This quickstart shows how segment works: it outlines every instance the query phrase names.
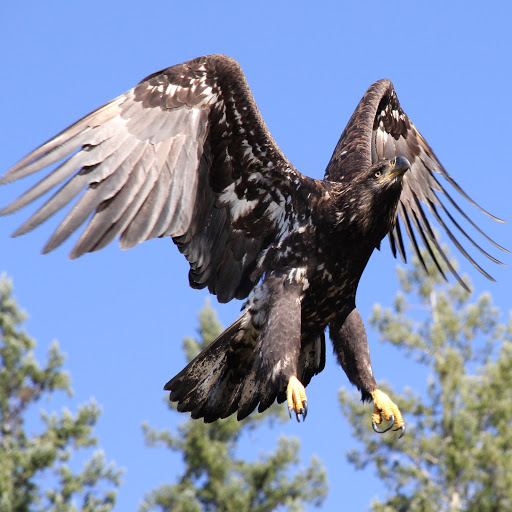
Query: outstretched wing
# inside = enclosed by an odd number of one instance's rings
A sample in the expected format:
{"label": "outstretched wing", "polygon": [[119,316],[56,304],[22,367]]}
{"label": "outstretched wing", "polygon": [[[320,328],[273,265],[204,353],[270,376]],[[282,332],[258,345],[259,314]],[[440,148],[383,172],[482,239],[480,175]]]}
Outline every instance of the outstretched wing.
{"label": "outstretched wing", "polygon": [[289,163],[276,145],[259,113],[240,67],[234,60],[224,56],[215,55],[192,60],[151,75],[129,91],[85,117],[28,155],[11,169],[0,182],[7,183],[30,175],[59,162],[64,161],[18,199],[3,209],[0,214],[10,214],[57,187],[55,194],[15,232],[16,237],[33,229],[80,196],[44,247],[43,252],[52,251],[88,220],[88,224],[71,252],[71,259],[102,248],[119,236],[121,247],[128,248],[155,237],[171,236],[190,263],[189,282],[195,288],[207,287],[223,302],[246,296],[260,277],[254,271],[257,257],[290,218],[292,205],[286,201],[296,188],[302,177]]}
{"label": "outstretched wing", "polygon": [[350,180],[355,174],[380,160],[403,155],[411,162],[411,170],[404,175],[402,193],[400,199],[395,227],[389,234],[392,251],[396,258],[397,249],[405,263],[406,256],[400,219],[411,242],[415,253],[426,270],[426,265],[422,257],[416,231],[443,277],[445,276],[436,256],[436,252],[462,286],[468,288],[451,264],[425,212],[425,206],[461,253],[487,278],[494,280],[475,260],[460,242],[461,235],[489,259],[496,263],[502,264],[482,248],[456,219],[457,215],[500,250],[506,250],[484,233],[456,202],[447,188],[446,184],[488,216],[499,222],[503,222],[486,211],[470,198],[443,167],[425,140],[401,108],[392,83],[388,80],[380,80],[371,86],[361,100],[340,138],[326,170],[326,179],[333,181]]}

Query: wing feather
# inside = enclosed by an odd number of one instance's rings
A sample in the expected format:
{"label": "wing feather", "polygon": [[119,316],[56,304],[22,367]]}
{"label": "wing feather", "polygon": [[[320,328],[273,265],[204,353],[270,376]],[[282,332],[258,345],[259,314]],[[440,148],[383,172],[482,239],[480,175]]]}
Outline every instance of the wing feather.
{"label": "wing feather", "polygon": [[43,252],[54,250],[85,223],[85,228],[71,252],[72,258],[100,249],[119,236],[122,248],[128,248],[150,238],[168,236],[173,238],[190,263],[190,284],[198,289],[206,286],[223,301],[246,296],[260,277],[254,270],[258,255],[289,222],[294,213],[291,203],[286,201],[302,178],[280,151],[261,118],[239,65],[228,57],[215,55],[196,59],[155,73],[124,94],[83,118],[25,157],[2,178],[0,183],[6,183],[26,177],[50,167],[50,172],[19,198],[2,210],[0,214],[11,214],[57,189],[52,196],[15,232],[15,236],[29,232],[75,201],[45,246]]}
{"label": "wing feather", "polygon": [[[410,218],[405,210],[404,206],[401,202],[398,207],[398,210],[400,218],[404,224],[407,234],[412,244],[415,253],[420,263],[425,271],[428,272],[428,268],[425,262],[412,227]],[[405,254],[405,249],[402,243],[402,250]],[[429,248],[428,243],[426,246],[428,251]],[[397,223],[398,227],[400,225]]]}
{"label": "wing feather", "polygon": [[[389,80],[380,80],[371,86],[361,100],[342,135],[326,170],[326,179],[333,181],[349,181],[358,173],[380,160],[403,156],[411,162],[411,169],[404,176],[402,193],[395,227],[389,234],[392,251],[396,258],[397,251],[406,262],[405,248],[401,238],[399,220],[404,223],[406,232],[412,244],[413,250],[425,267],[414,232],[418,232],[430,256],[434,255],[433,246],[450,271],[462,285],[462,280],[442,249],[422,205],[427,207],[434,219],[464,257],[488,278],[493,279],[474,259],[459,240],[460,236],[467,239],[486,257],[498,264],[497,259],[481,248],[479,244],[469,236],[464,226],[457,222],[440,197],[445,196],[458,213],[481,235],[500,250],[506,250],[487,235],[456,203],[445,185],[440,182],[439,175],[462,197],[486,215],[499,222],[504,222],[488,212],[472,199],[445,170],[430,147],[402,109],[392,84]],[[442,220],[436,207],[440,207],[448,216],[454,227],[454,231]],[[434,257],[435,264],[440,269],[439,261]]]}
{"label": "wing feather", "polygon": [[[457,248],[473,265],[473,266],[487,278],[492,281],[494,280],[474,259],[465,249],[459,242],[450,229],[439,214],[434,204],[429,202],[429,209],[447,234],[452,242]],[[462,234],[468,238],[472,242],[474,246],[495,263],[502,264],[499,261],[490,255],[479,246],[460,228],[459,228]],[[455,223],[457,226],[459,225]]]}
{"label": "wing feather", "polygon": [[[411,221],[416,230],[419,234],[427,251],[428,252],[438,271],[445,280],[446,276],[430,243],[429,240],[434,241],[433,239],[427,236],[420,221],[419,220],[416,211],[412,211],[411,215],[408,214],[407,218]],[[423,267],[427,270],[426,262],[423,262]],[[459,277],[458,274],[454,274],[456,278]],[[463,284],[464,288],[468,287],[464,284]],[[417,254],[421,254],[419,250]]]}
{"label": "wing feather", "polygon": [[406,254],[400,225],[397,221],[390,234],[389,238],[393,254],[396,259],[397,250],[403,262],[406,263],[407,261]]}
{"label": "wing feather", "polygon": [[136,213],[124,232],[121,238],[121,245],[123,249],[131,248],[148,239],[155,225],[163,210],[169,191],[170,180],[167,173],[163,172],[163,168],[168,157],[172,144],[168,138],[155,155],[158,160],[154,169],[154,174],[156,179],[152,180],[152,184],[151,188],[139,209]]}
{"label": "wing feather", "polygon": [[[492,239],[467,215],[453,199],[449,193],[445,191],[444,194],[452,205],[458,212],[459,214],[463,216],[466,221],[476,230],[491,243],[496,247],[504,252],[508,252],[507,250]],[[448,209],[441,204],[440,200],[439,203],[443,208],[445,212],[451,216]],[[436,180],[435,176],[433,176],[434,180]],[[498,219],[501,223],[502,221]]]}
{"label": "wing feather", "polygon": [[151,156],[147,148],[143,146],[138,159],[130,163],[130,169],[127,180],[115,195],[100,204],[96,212],[77,242],[71,254],[71,258],[75,258],[87,252],[97,250],[96,247],[107,245],[100,242],[110,229],[118,223],[137,196],[139,191],[144,184],[145,174],[145,166],[150,166],[151,160]]}

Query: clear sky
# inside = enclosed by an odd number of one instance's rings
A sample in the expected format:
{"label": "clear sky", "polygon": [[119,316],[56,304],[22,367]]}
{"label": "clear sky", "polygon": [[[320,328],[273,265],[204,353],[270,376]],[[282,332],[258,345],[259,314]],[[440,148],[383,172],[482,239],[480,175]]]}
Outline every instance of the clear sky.
{"label": "clear sky", "polygon": [[[510,168],[511,160],[512,65],[510,40],[512,8],[509,2],[321,2],[159,1],[46,1],[0,2],[0,138],[0,174],[28,152],[83,115],[130,88],[151,72],[210,52],[227,54],[240,61],[262,114],[281,149],[301,172],[321,178],[335,145],[357,102],[372,82],[383,77],[392,79],[403,107],[453,177],[476,199],[501,218],[512,219]],[[71,243],[44,257],[38,253],[55,225],[55,221],[18,240],[8,236],[28,215],[24,212],[0,220],[0,269],[14,279],[16,297],[30,315],[26,330],[39,341],[37,353],[42,359],[52,339],[57,339],[68,356],[65,366],[71,373],[75,395],[72,401],[58,399],[40,406],[50,409],[64,404],[73,409],[93,396],[104,407],[97,431],[107,457],[126,469],[116,511],[135,510],[144,493],[165,482],[172,483],[181,459],[167,451],[144,448],[141,423],[146,420],[153,426],[175,428],[183,418],[168,412],[161,386],[184,366],[181,338],[195,333],[198,313],[208,294],[188,289],[187,265],[170,240],[155,240],[125,252],[115,245],[72,262],[67,259]],[[364,510],[371,499],[385,492],[372,471],[356,472],[346,463],[344,453],[354,442],[336,399],[338,388],[350,384],[331,356],[326,369],[307,387],[310,409],[306,423],[287,422],[271,432],[257,433],[243,449],[248,458],[273,448],[279,434],[299,436],[305,459],[316,453],[328,468],[331,491],[323,510]],[[396,290],[395,264],[385,241],[382,252],[374,254],[359,288],[358,307],[366,320],[375,302],[390,306]],[[376,379],[386,379],[399,390],[406,385],[424,389],[427,376],[368,332]],[[478,293],[489,290],[503,311],[511,310],[511,268],[486,265],[499,283],[488,282],[464,262]],[[490,222],[467,205],[484,228],[502,244],[512,249],[510,226]],[[236,318],[240,303],[217,307],[224,326]],[[0,188],[0,204],[5,204],[28,186],[24,184]],[[510,257],[501,253],[504,262],[510,264]]]}

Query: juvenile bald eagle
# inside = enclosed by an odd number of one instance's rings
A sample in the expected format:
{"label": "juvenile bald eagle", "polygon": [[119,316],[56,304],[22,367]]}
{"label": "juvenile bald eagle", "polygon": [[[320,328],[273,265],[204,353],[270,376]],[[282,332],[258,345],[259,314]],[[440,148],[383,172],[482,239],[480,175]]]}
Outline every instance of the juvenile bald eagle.
{"label": "juvenile bald eagle", "polygon": [[325,358],[325,330],[327,326],[339,361],[351,382],[361,391],[363,399],[374,402],[373,427],[386,419],[404,432],[405,425],[398,407],[376,386],[364,326],[355,304],[357,285],[371,254],[387,234],[394,252],[406,257],[399,217],[418,257],[422,262],[415,230],[436,262],[432,245],[461,285],[466,286],[445,256],[424,211],[424,204],[465,257],[485,275],[490,277],[465,250],[440,215],[443,211],[456,229],[493,261],[498,262],[469,238],[440,199],[444,197],[471,225],[475,226],[440,183],[440,176],[468,201],[477,206],[452,179],[401,108],[391,81],[382,79],[371,86],[361,100],[337,144],[323,180],[314,180],[299,173],[280,151],[260,115],[239,65],[229,57],[214,55],[179,64],[149,76],[132,89],[72,125],[20,161],[0,180],[3,184],[28,176],[60,161],[60,165],[0,213],[11,214],[58,186],[53,196],[13,234],[26,234],[82,194],[44,247],[44,253],[54,250],[86,221],[86,227],[70,254],[72,259],[104,247],[118,236],[123,249],[155,237],[170,236],[190,263],[189,282],[194,289],[207,287],[221,302],[247,298],[241,316],[183,370],[165,385],[178,409],[209,422],[237,413],[239,419],[287,398],[289,409],[305,419],[308,408],[304,386],[323,369]]}

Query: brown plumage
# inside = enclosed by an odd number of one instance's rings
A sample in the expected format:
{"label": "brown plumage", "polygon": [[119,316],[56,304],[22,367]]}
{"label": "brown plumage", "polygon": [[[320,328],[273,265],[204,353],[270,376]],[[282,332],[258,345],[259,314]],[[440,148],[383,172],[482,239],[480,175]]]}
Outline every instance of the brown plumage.
{"label": "brown plumage", "polygon": [[[195,59],[151,75],[132,89],[74,124],[18,162],[0,181],[7,184],[60,162],[58,167],[0,213],[9,215],[59,186],[49,200],[16,231],[15,236],[32,230],[79,197],[44,248],[44,253],[55,249],[85,222],[86,227],[70,254],[72,258],[100,249],[119,236],[121,247],[128,248],[155,237],[171,237],[190,264],[189,279],[192,288],[207,288],[223,303],[235,298],[247,300],[240,318],[166,386],[179,409],[210,421],[238,412],[239,419],[246,416],[257,406],[260,411],[285,398],[293,376],[306,385],[325,363],[325,329],[328,324],[338,359],[352,382],[361,390],[364,399],[372,398],[377,388],[372,372],[365,330],[354,303],[357,286],[368,259],[387,233],[393,250],[405,258],[403,227],[422,262],[417,235],[437,263],[436,251],[462,286],[466,286],[446,257],[424,211],[425,206],[464,256],[487,277],[491,278],[461,245],[455,233],[461,234],[492,261],[500,263],[466,235],[464,228],[457,224],[446,203],[475,225],[450,196],[441,180],[481,210],[450,177],[401,108],[390,80],[381,80],[370,87],[351,118],[336,147],[323,180],[310,179],[296,170],[282,153],[263,122],[238,63],[227,57],[216,55]],[[292,405],[296,413],[305,415],[308,408]],[[446,214],[454,227],[450,228],[439,212]]]}

